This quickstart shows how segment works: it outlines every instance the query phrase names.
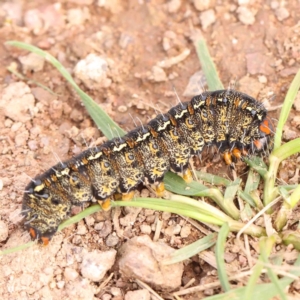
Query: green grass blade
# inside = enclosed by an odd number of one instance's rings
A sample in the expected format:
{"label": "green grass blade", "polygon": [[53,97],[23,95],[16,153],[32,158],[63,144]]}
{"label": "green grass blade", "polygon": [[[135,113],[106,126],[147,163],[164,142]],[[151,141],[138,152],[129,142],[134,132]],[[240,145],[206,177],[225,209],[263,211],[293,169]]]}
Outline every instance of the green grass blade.
{"label": "green grass blade", "polygon": [[175,251],[167,258],[160,262],[164,265],[168,265],[183,261],[184,260],[196,255],[200,252],[205,250],[209,248],[215,244],[217,239],[217,233],[212,233],[205,237],[201,239],[200,239],[193,243],[180,249]]}
{"label": "green grass blade", "polygon": [[231,289],[226,271],[224,257],[226,240],[229,233],[229,227],[227,223],[224,223],[222,226],[218,236],[216,248],[216,252],[217,270],[219,279],[222,287],[225,292],[230,290]]}
{"label": "green grass blade", "polygon": [[270,156],[273,157],[277,157],[275,158],[279,161],[277,162],[276,163],[278,164],[285,159],[291,156],[300,152],[300,138],[299,138],[292,140],[287,143],[286,143],[275,150],[274,150]]}
{"label": "green grass blade", "polygon": [[11,248],[0,251],[0,257],[4,255],[7,255],[13,253],[18,252],[25,249],[29,248],[36,244],[36,241],[30,241],[30,242],[20,245],[16,247]]}
{"label": "green grass blade", "polygon": [[[260,284],[255,286],[251,300],[258,300],[262,299],[263,294],[263,300],[270,300],[274,298],[278,293],[277,289],[275,288],[274,283],[268,283],[266,284]],[[235,289],[231,290],[223,294],[207,297],[203,300],[246,300],[242,297],[245,293],[246,287],[242,287]],[[289,277],[285,277],[279,280],[279,285],[281,289],[284,289],[296,279]],[[297,269],[289,273],[296,276],[300,276],[300,255],[299,255],[294,265]]]}
{"label": "green grass blade", "polygon": [[[274,286],[277,290],[279,296],[280,294],[281,299],[283,300],[287,300],[287,298],[283,290],[280,285],[279,280],[277,276],[271,267],[266,267],[269,278],[274,285]],[[266,264],[270,264],[270,262],[268,258],[269,255],[268,254],[265,250],[266,249],[262,249],[261,253],[262,261]]]}
{"label": "green grass blade", "polygon": [[274,142],[274,151],[275,151],[280,147],[281,143],[283,128],[286,122],[292,106],[300,87],[300,70],[299,70],[294,78],[286,95],[283,106],[282,108],[277,126]]}
{"label": "green grass blade", "polygon": [[116,134],[116,130],[120,135],[124,135],[126,132],[122,129],[109,117],[105,111],[100,108],[98,104],[93,101],[93,99],[80,89],[80,88],[75,82],[70,74],[62,64],[50,54],[36,47],[26,43],[15,41],[9,41],[5,44],[12,46],[29,51],[38,55],[42,57],[47,61],[53,65],[61,74],[72,86],[80,96],[88,112],[96,124],[98,128],[102,131],[105,136],[110,139],[114,137],[113,135]]}
{"label": "green grass blade", "polygon": [[181,177],[173,173],[169,173],[165,175],[164,181],[167,189],[172,192],[178,194],[189,196],[209,197],[227,214],[236,220],[239,218],[239,210],[235,206],[233,202],[227,201],[225,203],[222,193],[218,189],[214,188],[209,188],[197,182],[193,181],[187,184]]}
{"label": "green grass blade", "polygon": [[102,210],[103,209],[99,206],[101,205],[92,205],[81,212],[61,223],[59,227],[58,226],[58,231],[60,231],[72,224],[78,223],[79,221],[88,216],[94,213]]}
{"label": "green grass blade", "polygon": [[251,159],[246,157],[244,159],[245,162],[252,168],[257,172],[264,178],[268,170],[268,168],[266,164],[264,162],[262,158],[255,156],[256,157],[251,157]]}
{"label": "green grass blade", "polygon": [[[263,262],[262,254],[260,254],[258,261],[254,267],[252,268],[253,272],[249,279],[248,283],[244,292],[243,299],[246,300],[252,300],[255,289],[256,284],[257,286],[257,281],[259,277],[261,274],[263,267],[264,267]],[[269,256],[275,242],[275,240],[274,236],[269,237],[261,238],[259,242],[260,253],[264,252],[265,256]]]}
{"label": "green grass blade", "polygon": [[210,90],[219,90],[224,89],[224,87],[218,76],[218,74],[214,63],[209,53],[209,51],[204,38],[203,37],[200,31],[196,32],[195,32],[193,40],[199,60],[206,78],[209,89]]}
{"label": "green grass blade", "polygon": [[197,179],[200,180],[201,180],[215,186],[217,185],[228,186],[231,182],[232,181],[225,178],[208,173],[197,171],[196,170]]}

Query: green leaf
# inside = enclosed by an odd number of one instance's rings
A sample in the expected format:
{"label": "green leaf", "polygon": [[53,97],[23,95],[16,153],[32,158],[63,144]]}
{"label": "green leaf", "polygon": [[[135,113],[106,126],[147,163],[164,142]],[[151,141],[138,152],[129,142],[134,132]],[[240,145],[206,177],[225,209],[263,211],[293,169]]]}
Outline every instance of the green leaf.
{"label": "green leaf", "polygon": [[227,223],[224,223],[222,226],[218,236],[216,248],[216,252],[217,270],[219,279],[221,283],[221,285],[224,291],[228,291],[231,289],[226,271],[224,257],[226,240],[229,233],[229,227]]}
{"label": "green leaf", "polygon": [[164,265],[168,265],[183,261],[184,260],[189,258],[199,253],[200,252],[205,250],[209,248],[215,244],[217,239],[217,233],[212,233],[205,237],[201,239],[200,239],[193,243],[180,249],[175,251],[167,258],[160,262]]}

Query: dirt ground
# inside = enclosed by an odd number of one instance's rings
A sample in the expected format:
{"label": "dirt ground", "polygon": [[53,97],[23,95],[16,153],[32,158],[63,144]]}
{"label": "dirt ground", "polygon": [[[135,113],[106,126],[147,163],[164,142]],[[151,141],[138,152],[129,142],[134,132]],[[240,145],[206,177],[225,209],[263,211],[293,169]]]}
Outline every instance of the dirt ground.
{"label": "dirt ground", "polygon": [[[300,0],[280,1],[238,0],[234,1],[160,0],[68,0],[4,1],[0,1],[0,93],[0,245],[4,250],[30,241],[29,235],[19,223],[23,192],[30,179],[48,169],[57,162],[54,153],[63,161],[86,149],[86,144],[103,140],[103,134],[97,130],[74,91],[51,65],[31,56],[26,52],[5,45],[5,41],[14,40],[26,42],[48,51],[62,63],[76,79],[82,88],[126,131],[133,129],[137,117],[144,123],[157,115],[153,107],[165,111],[172,107],[177,101],[173,91],[174,86],[180,98],[186,101],[190,99],[193,92],[188,87],[189,79],[201,69],[191,36],[194,29],[202,30],[224,86],[234,83],[236,88],[262,101],[271,112],[272,118],[277,119],[286,92],[300,65]],[[141,289],[137,283],[124,279],[115,265],[99,283],[84,275],[80,268],[85,251],[117,249],[128,239],[147,233],[148,229],[152,238],[154,218],[162,220],[162,232],[159,238],[175,248],[180,248],[203,236],[199,229],[177,216],[142,210],[136,213],[135,219],[127,224],[118,223],[122,230],[123,237],[118,236],[116,224],[111,213],[103,214],[98,213],[56,234],[48,247],[35,245],[29,249],[5,256],[0,258],[0,299],[104,299],[150,299],[148,293],[144,298],[127,292]],[[217,280],[216,269],[197,256],[185,263],[180,287],[204,285]],[[284,133],[285,141],[300,137],[300,104],[298,100],[292,111]],[[281,180],[288,183],[300,169],[297,157],[285,163],[279,174]],[[248,267],[246,258],[235,249],[228,250],[227,260],[241,269]],[[221,292],[220,286],[187,295],[182,299],[199,299]],[[99,70],[88,69],[90,75],[85,74],[84,66],[77,63],[87,58],[97,60]],[[108,225],[107,235],[99,236],[97,228]],[[293,288],[294,296],[300,291],[299,281]],[[172,299],[169,294],[154,289],[166,299]],[[130,211],[120,211],[120,218],[124,218]],[[172,61],[172,65],[164,66],[162,61]],[[187,225],[188,234],[180,234]],[[53,92],[48,92],[38,83],[47,87]],[[23,79],[18,78],[16,72],[23,75]],[[243,285],[241,280],[236,286]]]}

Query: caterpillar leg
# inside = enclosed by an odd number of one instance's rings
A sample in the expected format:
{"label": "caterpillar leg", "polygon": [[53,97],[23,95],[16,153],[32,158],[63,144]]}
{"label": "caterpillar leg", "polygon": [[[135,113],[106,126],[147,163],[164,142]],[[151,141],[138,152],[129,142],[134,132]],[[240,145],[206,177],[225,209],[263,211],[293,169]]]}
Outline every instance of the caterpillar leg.
{"label": "caterpillar leg", "polygon": [[242,153],[238,148],[234,148],[232,152],[232,155],[238,159],[241,159],[242,157]]}
{"label": "caterpillar leg", "polygon": [[186,183],[189,183],[193,181],[193,178],[191,170],[188,168],[183,172],[183,176],[182,177]]}
{"label": "caterpillar leg", "polygon": [[132,191],[131,191],[127,193],[122,193],[122,200],[125,201],[131,201],[133,199],[135,192],[133,189]]}
{"label": "caterpillar leg", "polygon": [[223,155],[223,157],[225,161],[225,162],[227,165],[231,165],[232,163],[232,159],[231,152],[227,151],[225,151]]}
{"label": "caterpillar leg", "polygon": [[107,211],[110,210],[111,206],[111,199],[109,198],[105,199],[104,201],[100,201],[100,199],[98,202],[101,207],[103,210],[103,211]]}
{"label": "caterpillar leg", "polygon": [[163,197],[165,192],[165,186],[163,182],[159,182],[156,186],[155,184],[155,188],[156,196],[159,197]]}

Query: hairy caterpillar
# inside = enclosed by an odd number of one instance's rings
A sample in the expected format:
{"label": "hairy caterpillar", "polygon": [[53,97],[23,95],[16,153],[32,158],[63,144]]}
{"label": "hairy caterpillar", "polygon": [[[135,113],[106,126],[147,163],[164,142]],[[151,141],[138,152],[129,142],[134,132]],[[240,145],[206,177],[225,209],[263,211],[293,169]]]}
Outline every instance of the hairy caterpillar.
{"label": "hairy caterpillar", "polygon": [[237,91],[228,89],[210,92],[205,92],[192,98],[189,102],[181,103],[170,109],[167,113],[159,115],[147,124],[137,128],[120,138],[115,138],[98,147],[90,148],[70,160],[56,165],[43,174],[36,177],[29,183],[24,194],[22,213],[25,218],[25,225],[33,239],[37,239],[47,244],[56,231],[61,222],[69,216],[72,205],[79,205],[85,202],[99,202],[105,210],[110,207],[110,198],[117,192],[121,193],[123,200],[130,200],[137,186],[146,179],[152,184],[156,184],[156,190],[158,197],[164,190],[163,179],[166,172],[171,169],[182,174],[183,178],[187,181],[191,181],[191,174],[188,168],[188,161],[191,156],[201,153],[205,146],[214,145],[223,153],[226,163],[230,165],[232,155],[239,158],[249,154],[258,153],[270,147],[272,136],[272,126],[265,107],[253,98]]}

